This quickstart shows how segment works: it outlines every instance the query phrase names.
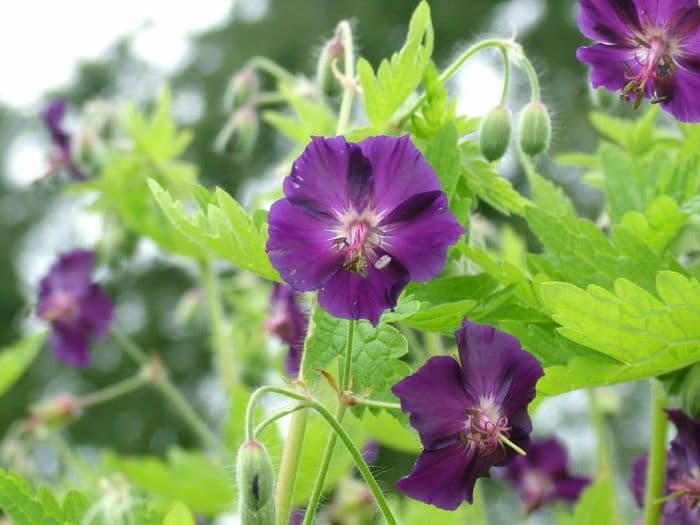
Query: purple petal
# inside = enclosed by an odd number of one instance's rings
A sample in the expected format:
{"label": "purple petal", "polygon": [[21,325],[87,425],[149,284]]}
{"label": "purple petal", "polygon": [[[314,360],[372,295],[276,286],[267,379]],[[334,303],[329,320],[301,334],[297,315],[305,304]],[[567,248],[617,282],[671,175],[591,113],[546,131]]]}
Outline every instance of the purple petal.
{"label": "purple petal", "polygon": [[573,503],[574,503],[578,500],[581,493],[591,482],[590,478],[584,477],[578,477],[566,475],[555,480],[555,485],[553,498],[560,499]]}
{"label": "purple petal", "polygon": [[415,372],[394,385],[391,391],[400,399],[402,411],[410,413],[410,424],[416,429],[425,448],[430,449],[443,446],[448,442],[459,439],[458,434],[464,428],[466,409],[474,405],[476,400],[469,397],[464,390],[461,370],[456,360],[448,356],[433,356]]}
{"label": "purple petal", "polygon": [[[635,0],[638,7],[639,19],[643,26],[650,27],[673,28],[680,22],[688,12],[698,8],[697,0]],[[675,32],[672,29],[671,33]]]}
{"label": "purple petal", "polygon": [[[389,264],[381,269],[376,269],[371,260],[368,264],[365,278],[354,272],[344,269],[339,270],[334,274],[321,286],[318,296],[319,305],[336,317],[348,319],[366,319],[376,326],[384,310],[394,308],[401,292],[410,279],[407,271],[396,261],[392,260]],[[378,258],[383,256],[382,250],[377,250]],[[305,260],[312,260],[307,252]]]}
{"label": "purple petal", "polygon": [[332,230],[335,225],[322,220],[298,207],[293,205],[286,198],[273,203],[269,215],[269,238],[267,242],[267,251],[273,265],[280,273],[284,280],[298,290],[307,291],[319,288],[336,272],[343,266],[344,255],[333,246],[335,235]]}
{"label": "purple petal", "polygon": [[373,172],[371,163],[362,153],[357,144],[347,144],[350,149],[350,153],[347,176],[347,189],[349,201],[357,212],[362,212],[366,208],[370,201],[373,191]]}
{"label": "purple petal", "polygon": [[520,415],[523,419],[527,417],[527,405],[535,396],[535,384],[543,374],[542,367],[534,357],[522,349],[518,340],[512,336],[488,325],[475,323],[465,319],[462,328],[455,332],[463,374],[465,387],[469,395],[476,399],[484,398],[493,400],[496,406],[501,406],[503,415],[507,416],[512,426],[516,416]]}
{"label": "purple petal", "polygon": [[423,192],[415,195],[405,201],[385,217],[380,226],[386,233],[382,240],[385,250],[403,266],[407,269],[412,279],[418,281],[424,281],[435,277],[445,264],[448,247],[456,242],[465,231],[459,224],[447,206],[447,199],[443,192]]}
{"label": "purple petal", "polygon": [[70,325],[54,324],[50,334],[50,341],[55,357],[59,360],[76,367],[82,368],[86,367],[91,363],[91,359],[87,337],[77,324]]}
{"label": "purple petal", "polygon": [[365,462],[366,463],[371,466],[376,462],[379,452],[379,443],[375,440],[368,440],[365,444],[362,450],[362,457]]}
{"label": "purple petal", "polygon": [[291,173],[284,181],[284,195],[291,200],[314,203],[316,208],[334,217],[338,212],[344,212],[348,207],[347,179],[352,147],[343,137],[328,138],[312,137],[312,141],[306,148],[300,157],[294,162]]}
{"label": "purple petal", "polygon": [[628,43],[636,33],[641,33],[636,6],[634,0],[579,0],[580,8],[578,19],[578,27],[584,35],[592,40],[613,44],[621,44]]}
{"label": "purple petal", "polygon": [[674,59],[688,67],[698,69],[700,66],[698,66],[700,50],[700,7],[692,0],[688,0],[695,6],[690,10],[688,10],[672,31],[674,38],[678,40],[678,52],[674,54]]}
{"label": "purple petal", "polygon": [[113,306],[111,301],[102,287],[98,284],[92,284],[88,292],[80,300],[80,317],[83,323],[89,330],[92,335],[99,339],[104,338],[107,334],[113,319]]}
{"label": "purple petal", "polygon": [[637,504],[642,509],[644,505],[644,499],[646,480],[646,472],[647,468],[648,454],[645,452],[636,458],[632,465],[631,476],[628,485],[634,497]]}
{"label": "purple petal", "polygon": [[491,465],[486,458],[480,458],[476,456],[471,448],[458,442],[438,450],[427,450],[421,453],[416,462],[411,473],[398,481],[396,488],[413,498],[446,510],[454,510],[464,501],[472,502],[474,485],[478,477],[488,475],[488,469]]}
{"label": "purple petal", "polygon": [[60,148],[69,150],[70,144],[70,136],[62,130],[62,122],[66,109],[66,102],[62,99],[56,99],[48,104],[42,113],[42,117],[51,135],[53,143]]}
{"label": "purple petal", "polygon": [[304,347],[303,340],[301,344],[296,343],[294,344],[290,344],[289,349],[285,358],[285,370],[288,376],[296,379],[300,370]]}
{"label": "purple petal", "polygon": [[418,193],[440,190],[439,180],[435,172],[424,157],[411,141],[408,135],[400,137],[383,136],[369,137],[358,144],[371,163],[374,177],[374,186],[373,207],[380,212],[388,212],[393,210],[407,199]]}
{"label": "purple petal", "polygon": [[86,293],[91,284],[91,276],[94,264],[94,253],[89,250],[75,250],[61,255],[60,254],[58,262],[51,267],[48,273],[40,282],[39,301],[44,297],[51,292],[59,291],[77,296]]}
{"label": "purple petal", "polygon": [[629,81],[626,74],[624,65],[627,64],[635,75],[640,67],[634,56],[634,48],[616,45],[597,44],[590,46],[578,48],[576,55],[579,60],[591,67],[591,83],[594,88],[604,87],[611,91],[618,91],[624,88]]}
{"label": "purple petal", "polygon": [[678,120],[684,122],[696,122],[700,121],[700,71],[694,71],[680,66],[673,74],[673,83],[672,94],[669,101],[661,103],[663,109],[669,112]]}
{"label": "purple petal", "polygon": [[672,462],[674,472],[668,474],[672,481],[676,481],[684,474],[690,474],[693,469],[700,469],[700,420],[693,419],[680,410],[676,409],[667,410],[668,418],[675,426],[677,430],[677,434],[671,443],[671,450],[670,455],[673,456],[673,461],[669,461],[670,465]]}

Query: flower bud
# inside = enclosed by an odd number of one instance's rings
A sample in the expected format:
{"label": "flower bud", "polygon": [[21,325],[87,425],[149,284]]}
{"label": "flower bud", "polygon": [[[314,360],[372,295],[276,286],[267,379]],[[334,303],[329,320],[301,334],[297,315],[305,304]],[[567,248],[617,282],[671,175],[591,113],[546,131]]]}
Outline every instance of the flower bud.
{"label": "flower bud", "polygon": [[535,101],[528,104],[524,109],[521,114],[519,126],[519,141],[521,150],[526,154],[533,157],[547,150],[551,139],[551,121],[545,106],[539,102]]}
{"label": "flower bud", "polygon": [[227,111],[232,111],[249,104],[257,93],[259,88],[259,79],[254,69],[250,67],[245,67],[233,75],[227,87],[224,98],[224,106]]}
{"label": "flower bud", "polygon": [[245,159],[251,154],[258,136],[259,125],[258,116],[254,109],[248,106],[245,106],[235,111],[228,120],[215,140],[215,148],[218,152],[231,154],[234,158]]}
{"label": "flower bud", "polygon": [[51,428],[61,427],[69,423],[78,417],[81,411],[79,402],[72,394],[62,393],[53,398],[35,405],[30,408],[30,427],[41,426]]}
{"label": "flower bud", "polygon": [[483,119],[480,130],[480,148],[483,156],[489,161],[494,161],[502,158],[508,146],[511,133],[511,112],[502,104],[491,109]]}
{"label": "flower bud", "polygon": [[341,71],[344,69],[344,62],[345,48],[340,30],[337,30],[335,36],[325,44],[322,50],[317,67],[316,81],[321,92],[327,96],[332,97],[337,95],[342,91],[342,87],[339,81],[335,76],[333,69],[333,62],[336,61],[336,68]]}
{"label": "flower bud", "polygon": [[681,409],[693,418],[700,418],[700,363],[696,363],[687,372],[680,389]]}
{"label": "flower bud", "polygon": [[252,440],[243,444],[239,450],[237,461],[237,479],[241,521],[242,525],[273,525],[275,520],[274,499],[273,494],[274,476],[272,464],[269,454],[263,444]]}

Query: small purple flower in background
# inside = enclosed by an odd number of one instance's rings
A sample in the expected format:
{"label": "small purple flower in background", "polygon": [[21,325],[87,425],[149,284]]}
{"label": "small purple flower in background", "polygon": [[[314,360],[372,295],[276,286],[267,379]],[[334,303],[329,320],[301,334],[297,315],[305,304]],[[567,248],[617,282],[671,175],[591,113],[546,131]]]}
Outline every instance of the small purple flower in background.
{"label": "small purple flower in background", "polygon": [[292,510],[289,521],[289,525],[302,525],[304,520],[305,515],[306,513],[304,508],[297,507]]}
{"label": "small purple flower in background", "polygon": [[[669,420],[676,426],[677,434],[671,443],[667,457],[666,476],[666,491],[668,500],[664,503],[662,511],[662,523],[670,525],[697,525],[700,521],[700,420],[694,419],[677,409],[667,410]],[[633,464],[629,486],[639,507],[644,507],[644,493],[646,481],[647,454],[643,453]]]}
{"label": "small purple flower in background", "polygon": [[59,259],[50,269],[48,273],[40,282],[37,309],[37,315],[51,324],[50,342],[55,356],[60,360],[77,367],[84,367],[90,364],[89,339],[94,338],[102,339],[106,336],[113,317],[113,305],[101,286],[92,282],[92,272],[94,264],[94,252],[87,250],[77,250],[60,255]]}
{"label": "small purple flower in background", "polygon": [[400,293],[410,280],[425,281],[435,276],[445,263],[447,250],[464,231],[447,207],[447,199],[432,168],[406,135],[400,138],[385,136],[370,137],[359,143],[349,143],[342,137],[328,138],[314,137],[303,153],[294,163],[291,175],[284,180],[284,198],[274,203],[269,213],[269,237],[267,249],[271,262],[285,281],[300,291],[319,290],[318,299],[320,305],[334,316],[349,319],[366,319],[376,325],[383,310],[394,307]]}
{"label": "small purple flower in background", "polygon": [[363,460],[370,466],[375,463],[378,457],[380,445],[376,440],[368,440],[365,444],[361,452]]}
{"label": "small purple flower in background", "polygon": [[590,478],[573,476],[568,472],[568,457],[564,446],[557,438],[549,438],[532,442],[525,457],[518,457],[504,469],[505,477],[516,485],[529,513],[547,503],[560,499],[572,503],[576,502],[581,492],[590,482]]}
{"label": "small purple flower in background", "polygon": [[392,392],[400,399],[402,410],[410,413],[410,423],[418,431],[424,450],[418,458],[412,472],[397,483],[397,488],[413,498],[449,510],[457,508],[462,501],[472,502],[474,485],[478,477],[488,476],[490,467],[503,465],[513,459],[515,451],[502,443],[506,439],[523,449],[528,448],[531,423],[526,407],[535,396],[535,384],[543,374],[542,368],[535,358],[522,349],[517,339],[488,325],[474,323],[464,319],[462,328],[455,332],[461,366],[450,356],[431,357],[419,370],[393,386]]}
{"label": "small purple flower in background", "polygon": [[308,316],[299,303],[300,294],[289,285],[276,283],[270,297],[270,315],[265,324],[269,332],[275,335],[285,343],[290,346],[285,360],[286,371],[289,376],[296,378],[300,368],[306,334],[309,322]]}
{"label": "small purple flower in background", "polygon": [[591,67],[591,80],[594,88],[603,86],[612,91],[621,90],[624,98],[633,99],[636,108],[644,97],[650,98],[653,103],[658,103],[678,120],[688,122],[700,122],[700,9],[697,0],[580,0],[579,27],[583,35],[599,43],[578,49],[577,58]]}
{"label": "small purple flower in background", "polygon": [[85,175],[73,160],[70,135],[63,130],[62,123],[66,109],[66,104],[64,99],[56,99],[48,104],[42,113],[42,118],[50,133],[54,148],[51,159],[51,166],[49,172],[51,172],[65,166],[75,180],[85,180]]}

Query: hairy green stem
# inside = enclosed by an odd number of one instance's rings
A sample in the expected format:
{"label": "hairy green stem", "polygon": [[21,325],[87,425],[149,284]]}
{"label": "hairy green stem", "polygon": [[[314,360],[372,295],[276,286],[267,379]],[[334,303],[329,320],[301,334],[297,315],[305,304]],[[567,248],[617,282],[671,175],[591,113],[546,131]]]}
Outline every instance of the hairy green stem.
{"label": "hairy green stem", "polygon": [[656,379],[652,379],[651,434],[648,457],[646,477],[644,516],[644,525],[658,525],[660,521],[661,511],[663,503],[659,501],[663,494],[665,478],[666,452],[666,435],[668,422],[665,410],[667,403],[667,395],[661,382]]}
{"label": "hairy green stem", "polygon": [[247,63],[247,67],[268,73],[269,74],[278,80],[283,82],[292,83],[296,82],[296,77],[285,69],[273,61],[265,57],[257,56],[250,59]]}
{"label": "hairy green stem", "polygon": [[536,72],[532,64],[528,58],[523,54],[519,58],[520,64],[527,73],[530,85],[531,93],[531,98],[533,102],[540,102],[540,86],[538,77]]}
{"label": "hairy green stem", "polygon": [[[319,469],[306,512],[304,521],[304,525],[310,525],[313,523],[322,492],[326,477],[332,458],[336,442],[338,437],[337,432],[330,432],[328,438]],[[349,383],[351,368],[355,321],[351,319],[348,324],[345,353],[343,359],[343,367],[340,378],[339,388],[341,393],[346,391]],[[336,410],[334,421],[340,424],[344,417],[347,406],[345,403],[339,400]]]}
{"label": "hairy green stem", "polygon": [[141,372],[136,375],[119,382],[81,397],[78,401],[81,408],[89,408],[115,399],[122,396],[130,393],[142,387],[149,382]]}
{"label": "hairy green stem", "polygon": [[389,410],[395,410],[400,411],[402,406],[398,403],[386,402],[360,398],[352,398],[352,404],[360,405],[375,408],[379,408]]}
{"label": "hairy green stem", "polygon": [[[340,422],[319,402],[300,393],[286,388],[270,386],[264,386],[255,391],[251,396],[247,409],[247,417],[254,413],[254,405],[261,396],[266,393],[276,393],[302,402],[319,413],[331,427],[335,435],[342,441],[373,494],[379,508],[387,523],[391,525],[397,525],[396,520],[383,493],[379,487],[371,471],[362,456],[361,452],[354,443],[349,435],[343,428]],[[246,429],[253,428],[252,422],[246,420]]]}
{"label": "hairy green stem", "polygon": [[510,79],[510,66],[509,53],[508,48],[504,47],[499,47],[502,55],[503,69],[503,85],[501,97],[500,102],[501,105],[505,105],[509,89]]}
{"label": "hairy green stem", "polygon": [[348,124],[354,95],[357,88],[355,79],[354,58],[354,42],[351,27],[349,22],[344,20],[338,24],[338,30],[341,34],[343,44],[344,52],[343,94],[339,111],[336,135],[341,135],[346,131]]}
{"label": "hairy green stem", "polygon": [[299,468],[309,413],[307,408],[294,412],[291,418],[290,424],[284,445],[284,449],[275,491],[276,521],[277,525],[287,525],[289,521]]}
{"label": "hairy green stem", "polygon": [[[171,382],[167,376],[167,371],[162,369],[153,382],[185,422],[189,424],[192,429],[205,444],[215,450],[223,451],[225,447],[221,441],[198,416],[196,412]],[[111,330],[111,335],[115,340],[136,363],[142,367],[149,366],[150,361],[146,353],[127,336],[114,326]]]}
{"label": "hairy green stem", "polygon": [[217,359],[218,367],[222,377],[224,388],[230,395],[236,383],[235,361],[234,349],[230,342],[231,338],[225,318],[216,274],[210,260],[201,265],[202,278],[208,307],[211,343],[212,347]]}
{"label": "hairy green stem", "polygon": [[294,405],[285,409],[280,410],[269,416],[261,422],[255,427],[254,434],[256,440],[264,430],[268,426],[278,420],[286,416],[294,413],[302,409],[306,409],[306,404],[300,403],[301,404]]}

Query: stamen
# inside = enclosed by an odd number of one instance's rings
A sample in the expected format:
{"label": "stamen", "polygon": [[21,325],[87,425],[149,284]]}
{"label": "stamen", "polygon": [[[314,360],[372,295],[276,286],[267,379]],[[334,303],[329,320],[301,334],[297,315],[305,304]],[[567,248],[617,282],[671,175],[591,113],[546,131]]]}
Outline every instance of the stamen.
{"label": "stamen", "polygon": [[374,264],[375,268],[379,270],[386,268],[390,263],[392,259],[389,255],[384,255],[378,259]]}
{"label": "stamen", "polygon": [[651,49],[652,46],[647,42],[640,37],[639,36],[635,36],[634,39],[637,43],[648,49]]}

